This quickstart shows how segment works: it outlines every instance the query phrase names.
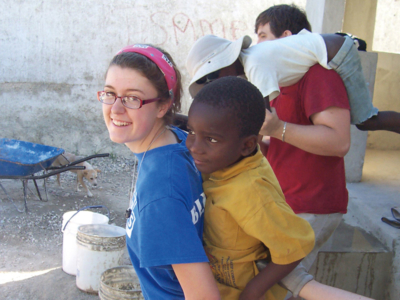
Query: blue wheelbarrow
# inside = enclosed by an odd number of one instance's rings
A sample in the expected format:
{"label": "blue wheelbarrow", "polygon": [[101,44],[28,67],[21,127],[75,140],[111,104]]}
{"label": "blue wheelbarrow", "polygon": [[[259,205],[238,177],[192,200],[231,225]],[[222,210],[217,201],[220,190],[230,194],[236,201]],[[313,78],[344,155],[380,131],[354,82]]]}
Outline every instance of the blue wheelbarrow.
{"label": "blue wheelbarrow", "polygon": [[[0,179],[17,179],[22,180],[24,193],[24,206],[25,210],[21,210],[16,206],[4,187],[0,181],[0,186],[10,200],[19,212],[28,212],[26,197],[27,199],[28,180],[33,180],[38,196],[41,201],[44,201],[41,196],[36,181],[38,179],[43,179],[66,171],[73,170],[85,169],[85,166],[78,166],[76,165],[82,162],[97,157],[106,157],[110,155],[107,153],[91,155],[59,167],[51,167],[51,165],[58,156],[64,153],[63,149],[29,142],[4,138],[0,138]],[[42,171],[44,171],[42,175],[35,175]],[[44,185],[47,199],[47,194],[46,185]]]}

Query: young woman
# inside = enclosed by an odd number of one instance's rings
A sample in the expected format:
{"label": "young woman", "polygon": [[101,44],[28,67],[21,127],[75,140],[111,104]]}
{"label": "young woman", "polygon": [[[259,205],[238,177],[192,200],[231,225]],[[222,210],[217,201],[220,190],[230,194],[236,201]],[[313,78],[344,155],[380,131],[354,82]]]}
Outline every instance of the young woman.
{"label": "young woman", "polygon": [[202,245],[203,218],[205,199],[202,188],[201,178],[185,145],[186,133],[175,127],[168,126],[172,120],[173,114],[180,109],[181,81],[180,74],[169,54],[162,50],[149,45],[136,44],[123,48],[112,60],[107,70],[104,90],[98,93],[98,100],[103,103],[103,116],[112,142],[123,143],[134,153],[138,160],[136,182],[132,184],[130,203],[127,213],[126,236],[129,255],[140,280],[143,294],[146,299],[219,299],[219,294]]}

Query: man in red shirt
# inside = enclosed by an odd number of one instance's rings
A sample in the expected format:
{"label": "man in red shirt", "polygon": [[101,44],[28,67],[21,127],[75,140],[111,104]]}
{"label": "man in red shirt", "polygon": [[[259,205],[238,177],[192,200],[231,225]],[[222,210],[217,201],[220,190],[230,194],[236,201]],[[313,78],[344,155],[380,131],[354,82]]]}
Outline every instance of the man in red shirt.
{"label": "man in red shirt", "polygon": [[281,94],[271,102],[272,112],[268,112],[264,125],[260,133],[271,137],[267,157],[278,179],[288,203],[295,212],[309,221],[315,231],[316,239],[316,244],[312,253],[302,261],[307,271],[311,266],[319,250],[340,223],[343,214],[347,212],[348,194],[346,187],[344,163],[343,156],[347,153],[350,143],[350,121],[349,106],[345,89],[341,80],[335,71],[325,69],[315,64],[297,84],[281,89]]}
{"label": "man in red shirt", "polygon": [[[270,137],[269,146],[261,143],[261,147],[277,177],[288,203],[296,214],[309,221],[315,232],[315,246],[313,251],[301,262],[307,272],[315,260],[319,250],[333,233],[342,220],[342,214],[347,213],[348,193],[346,187],[344,163],[344,155],[348,152],[350,145],[350,109],[346,91],[343,82],[337,73],[332,70],[327,70],[318,65],[314,65],[297,84],[287,87],[281,87],[281,94],[271,102],[272,112],[266,111],[267,115],[260,134]],[[273,34],[271,28],[276,29],[274,24],[264,24],[260,23],[256,29],[259,38],[259,42],[288,36],[297,33],[296,25],[300,30],[309,23],[304,13],[295,6],[280,5],[271,8],[271,22],[274,18],[285,31],[278,37]],[[297,18],[291,18],[289,14],[296,14]],[[292,20],[297,20],[298,24]]]}
{"label": "man in red shirt", "polygon": [[341,80],[334,71],[329,71],[315,64],[298,83],[289,87],[281,88],[281,94],[271,102],[272,112],[268,114],[261,133],[271,137],[270,145],[267,153],[267,157],[280,183],[286,199],[296,214],[302,213],[323,214],[339,213],[344,214],[347,210],[348,196],[345,179],[344,161],[343,157],[349,149],[350,135],[348,118],[349,114],[349,106],[345,89]]}

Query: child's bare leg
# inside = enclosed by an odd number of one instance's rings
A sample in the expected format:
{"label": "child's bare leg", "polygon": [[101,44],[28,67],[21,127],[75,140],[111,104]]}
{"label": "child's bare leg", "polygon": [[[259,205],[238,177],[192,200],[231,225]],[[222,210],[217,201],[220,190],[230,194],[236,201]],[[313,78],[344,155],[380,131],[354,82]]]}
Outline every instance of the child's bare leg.
{"label": "child's bare leg", "polygon": [[359,130],[366,131],[384,130],[393,132],[400,133],[400,113],[392,111],[380,111],[377,115],[367,120],[360,124],[356,125]]}
{"label": "child's bare leg", "polygon": [[307,300],[318,300],[322,299],[327,300],[369,300],[373,299],[363,296],[359,295],[343,290],[316,282],[314,279],[306,284],[300,292],[299,295],[303,298]]}

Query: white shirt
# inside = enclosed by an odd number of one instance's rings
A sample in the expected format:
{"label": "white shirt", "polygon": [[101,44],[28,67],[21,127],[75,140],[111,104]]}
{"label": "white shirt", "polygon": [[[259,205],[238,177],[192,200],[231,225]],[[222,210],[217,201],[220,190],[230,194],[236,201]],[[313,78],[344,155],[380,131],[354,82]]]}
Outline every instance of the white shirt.
{"label": "white shirt", "polygon": [[291,86],[299,81],[309,69],[313,65],[318,63],[327,69],[331,69],[327,63],[327,51],[325,43],[321,35],[316,33],[312,33],[304,29],[296,35],[270,41],[266,41],[241,51],[239,58],[242,63],[247,79],[259,89],[264,97],[269,96],[270,101],[277,97],[280,92],[279,87]]}

